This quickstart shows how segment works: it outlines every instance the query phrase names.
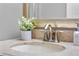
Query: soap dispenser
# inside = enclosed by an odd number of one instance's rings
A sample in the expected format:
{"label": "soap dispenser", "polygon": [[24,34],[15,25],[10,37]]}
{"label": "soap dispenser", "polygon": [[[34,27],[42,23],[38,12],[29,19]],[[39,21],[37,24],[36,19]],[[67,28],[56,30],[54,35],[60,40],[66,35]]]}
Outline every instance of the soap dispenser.
{"label": "soap dispenser", "polygon": [[79,45],[79,23],[77,23],[77,27],[75,32],[74,30],[74,40],[73,41],[75,45]]}
{"label": "soap dispenser", "polygon": [[74,31],[74,40],[73,41],[75,45],[79,45],[79,31]]}

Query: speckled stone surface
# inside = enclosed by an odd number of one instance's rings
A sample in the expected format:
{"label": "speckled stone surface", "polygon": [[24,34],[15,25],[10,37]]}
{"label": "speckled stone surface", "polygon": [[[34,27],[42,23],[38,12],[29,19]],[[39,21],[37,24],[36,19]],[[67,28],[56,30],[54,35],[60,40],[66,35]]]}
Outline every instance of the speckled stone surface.
{"label": "speckled stone surface", "polygon": [[[3,56],[35,56],[33,55],[32,55],[25,53],[17,51],[11,49],[11,45],[12,46],[16,44],[19,44],[28,42],[30,41],[22,41],[14,39],[10,40],[0,41],[0,55]],[[63,42],[57,43],[49,42],[49,43],[61,45],[65,47],[65,50],[64,50],[60,52],[54,53],[51,55],[46,55],[49,56],[79,56],[79,46],[74,45],[73,43],[67,42]],[[29,42],[43,42],[45,41],[36,40],[32,40]]]}

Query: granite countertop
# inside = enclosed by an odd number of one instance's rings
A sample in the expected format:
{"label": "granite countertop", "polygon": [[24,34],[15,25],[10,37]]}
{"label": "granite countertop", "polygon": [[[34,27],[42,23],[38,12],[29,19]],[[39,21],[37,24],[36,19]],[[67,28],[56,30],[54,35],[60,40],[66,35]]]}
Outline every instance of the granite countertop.
{"label": "granite countertop", "polygon": [[[27,41],[15,40],[17,39],[12,39],[10,40],[0,41],[0,55],[7,56],[28,56],[28,54],[26,53],[15,51],[10,48],[10,46],[17,44],[19,44]],[[61,45],[65,47],[65,50],[62,51],[57,53],[52,54],[52,56],[79,56],[79,46],[74,45],[72,42],[65,42],[55,43],[51,42],[49,43]],[[42,42],[44,41],[38,40],[31,40],[34,42]]]}

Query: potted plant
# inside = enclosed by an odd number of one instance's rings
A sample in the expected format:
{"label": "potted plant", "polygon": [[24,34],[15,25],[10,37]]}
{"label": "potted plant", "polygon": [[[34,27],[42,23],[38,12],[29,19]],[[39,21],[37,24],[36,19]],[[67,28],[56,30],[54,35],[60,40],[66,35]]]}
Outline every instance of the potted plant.
{"label": "potted plant", "polygon": [[32,38],[32,31],[37,25],[37,21],[33,18],[26,18],[23,16],[22,16],[18,24],[19,24],[19,27],[21,31],[21,36],[23,40],[31,40]]}

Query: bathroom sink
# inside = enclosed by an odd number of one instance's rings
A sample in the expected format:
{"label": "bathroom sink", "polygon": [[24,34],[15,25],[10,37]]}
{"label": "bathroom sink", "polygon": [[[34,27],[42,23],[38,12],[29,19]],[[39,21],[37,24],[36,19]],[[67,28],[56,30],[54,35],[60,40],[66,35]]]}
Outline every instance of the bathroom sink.
{"label": "bathroom sink", "polygon": [[32,55],[51,55],[51,54],[60,52],[64,50],[65,48],[65,47],[57,44],[53,44],[46,42],[25,42],[27,43],[16,44],[11,47],[12,50],[15,50],[19,52],[26,53]]}

